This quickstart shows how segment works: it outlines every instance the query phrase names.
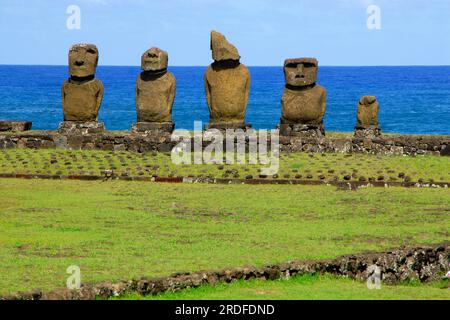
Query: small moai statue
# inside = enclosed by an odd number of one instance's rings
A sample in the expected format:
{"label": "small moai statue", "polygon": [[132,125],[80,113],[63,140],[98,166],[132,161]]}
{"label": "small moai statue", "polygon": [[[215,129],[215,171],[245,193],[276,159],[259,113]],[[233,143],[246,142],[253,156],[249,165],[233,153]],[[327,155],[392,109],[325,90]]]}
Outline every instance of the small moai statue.
{"label": "small moai statue", "polygon": [[378,118],[379,108],[379,104],[375,96],[362,96],[359,101],[357,111],[357,124],[355,128],[355,137],[360,138],[372,139],[381,136],[381,131],[379,125]]}
{"label": "small moai statue", "polygon": [[168,53],[158,48],[151,48],[142,55],[141,62],[142,73],[138,77],[136,83],[136,97],[137,123],[133,125],[132,132],[169,132],[173,132],[175,126],[172,120],[172,112],[176,91],[176,80],[174,75],[167,70],[168,66]]}
{"label": "small moai statue", "polygon": [[240,56],[236,47],[229,43],[223,35],[212,30],[211,35],[211,45],[212,55],[214,62],[210,65],[206,71],[204,79],[207,102],[210,113],[210,122],[204,129],[214,128],[219,129],[248,129],[252,126],[245,123],[245,116],[249,97],[250,87],[250,73],[246,66],[240,63]]}
{"label": "small moai statue", "polygon": [[62,90],[62,102],[64,117],[64,122],[60,123],[59,131],[62,133],[93,133],[104,130],[104,124],[98,122],[98,113],[102,102],[104,89],[102,81],[95,79],[96,68],[98,64],[99,54],[97,47],[92,44],[76,44],[70,48],[68,57],[70,78],[63,83]]}
{"label": "small moai statue", "polygon": [[286,136],[298,136],[308,138],[322,138],[325,134],[323,120],[326,110],[326,90],[321,86],[316,84],[318,71],[318,61],[314,58],[300,58],[296,59],[287,59],[284,64],[284,71],[286,83],[282,98],[282,116],[280,126],[280,134]]}

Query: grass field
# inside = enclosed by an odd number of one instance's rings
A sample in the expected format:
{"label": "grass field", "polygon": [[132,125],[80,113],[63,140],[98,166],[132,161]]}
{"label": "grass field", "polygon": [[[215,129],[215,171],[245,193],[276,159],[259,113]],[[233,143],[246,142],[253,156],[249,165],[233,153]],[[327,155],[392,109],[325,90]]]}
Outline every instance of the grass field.
{"label": "grass field", "polygon": [[254,280],[250,281],[240,281],[230,284],[220,284],[216,286],[205,286],[193,289],[188,289],[173,293],[167,293],[156,296],[148,296],[130,295],[119,298],[123,300],[314,300],[318,299],[323,300],[422,300],[426,299],[439,300],[450,300],[450,292],[448,288],[448,281],[430,284],[422,284],[412,283],[393,286],[382,285],[380,290],[369,290],[364,282],[359,282],[344,278],[339,278],[328,275],[304,275],[287,280],[269,281]]}
{"label": "grass field", "polygon": [[[450,192],[446,189],[371,188],[354,191],[339,191],[334,187],[319,186],[197,185],[186,184],[178,185],[119,181],[97,182],[0,179],[0,295],[35,288],[52,289],[65,286],[67,266],[78,265],[81,269],[83,282],[114,281],[142,276],[166,276],[177,271],[193,271],[281,262],[296,259],[321,259],[370,250],[382,250],[407,245],[438,243],[449,239],[450,221]],[[439,166],[442,160],[436,158],[435,166]],[[44,153],[36,153],[36,157],[40,159]]]}
{"label": "grass field", "polygon": [[[143,154],[128,152],[87,151],[45,150],[18,149],[0,150],[0,173],[29,174],[73,175],[104,175],[104,170],[113,170],[117,176],[146,177],[158,176],[163,177],[232,178],[259,178],[259,165],[218,164],[206,165],[176,165],[172,163],[170,153],[149,153]],[[408,157],[402,156],[382,156],[359,154],[318,154],[294,153],[281,155],[279,173],[273,178],[282,179],[321,180],[326,181],[378,181],[401,182],[405,181],[422,182],[450,182],[450,158],[446,157],[426,156]]]}

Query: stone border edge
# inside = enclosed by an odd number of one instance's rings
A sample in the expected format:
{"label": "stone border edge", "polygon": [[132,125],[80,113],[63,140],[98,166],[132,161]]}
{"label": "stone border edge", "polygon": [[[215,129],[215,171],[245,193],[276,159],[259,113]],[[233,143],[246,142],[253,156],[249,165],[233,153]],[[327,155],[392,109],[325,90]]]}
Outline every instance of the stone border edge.
{"label": "stone border edge", "polygon": [[334,186],[343,190],[356,190],[360,188],[379,187],[387,188],[388,187],[423,188],[450,188],[450,182],[404,182],[382,181],[372,181],[368,182],[358,181],[337,181],[289,179],[269,179],[265,178],[253,179],[244,179],[208,178],[172,177],[143,177],[108,175],[66,175],[34,174],[24,174],[0,173],[0,178],[9,179],[22,179],[29,180],[33,179],[52,180],[68,180],[91,181],[112,181],[116,180],[125,181],[148,182],[161,183],[182,183],[193,184],[197,183],[212,184],[236,184],[259,185],[302,185],[315,186],[319,185],[328,186]]}
{"label": "stone border edge", "polygon": [[46,293],[38,289],[23,293],[18,293],[2,297],[0,300],[93,300],[98,298],[105,299],[123,296],[132,293],[136,293],[143,296],[160,294],[166,292],[176,292],[184,289],[198,287],[204,285],[215,285],[219,283],[229,283],[239,280],[251,280],[255,279],[270,280],[288,279],[293,276],[312,274],[330,274],[349,278],[364,282],[370,274],[369,267],[376,264],[381,269],[383,284],[394,285],[403,281],[414,280],[425,282],[439,280],[449,270],[450,260],[450,242],[448,241],[442,244],[409,248],[405,247],[395,250],[376,253],[372,252],[342,256],[335,259],[316,261],[295,261],[258,267],[251,266],[240,268],[230,268],[212,271],[177,273],[165,278],[143,278],[116,283],[104,282],[97,284],[83,284],[79,290],[61,289]]}

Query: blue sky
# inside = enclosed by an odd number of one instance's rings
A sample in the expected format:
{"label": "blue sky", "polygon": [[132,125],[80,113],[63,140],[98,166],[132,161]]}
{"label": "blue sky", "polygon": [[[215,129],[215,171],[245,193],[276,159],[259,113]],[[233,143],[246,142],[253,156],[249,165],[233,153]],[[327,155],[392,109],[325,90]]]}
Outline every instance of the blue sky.
{"label": "blue sky", "polygon": [[[450,0],[226,0],[0,0],[0,37],[3,43],[0,52],[0,64],[42,64],[63,65],[67,64],[67,51],[71,44],[85,42],[97,44],[100,52],[100,65],[139,65],[141,54],[150,47],[157,46],[168,51],[171,65],[186,66],[206,65],[210,63],[209,34],[212,29],[222,32],[239,49],[243,63],[252,66],[280,66],[286,58],[311,56],[319,59],[321,65],[450,65]],[[81,30],[67,30],[66,23],[69,16],[66,12],[68,5],[78,5],[81,10]],[[381,30],[369,30],[365,24],[369,16],[366,11],[371,3],[381,8]]]}

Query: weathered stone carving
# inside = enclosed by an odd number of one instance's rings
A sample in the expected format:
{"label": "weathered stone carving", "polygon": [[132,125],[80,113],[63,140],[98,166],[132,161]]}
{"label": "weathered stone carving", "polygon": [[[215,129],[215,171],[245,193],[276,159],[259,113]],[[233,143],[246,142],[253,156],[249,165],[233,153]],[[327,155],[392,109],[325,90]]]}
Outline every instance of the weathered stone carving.
{"label": "weathered stone carving", "polygon": [[357,126],[378,126],[378,119],[379,105],[377,100],[375,96],[365,96],[360,98],[358,105],[357,114]]}
{"label": "weathered stone carving", "polygon": [[381,135],[378,119],[379,105],[377,100],[375,96],[364,96],[359,99],[357,114],[357,124],[355,130],[355,137],[362,138],[375,138]]}
{"label": "weathered stone carving", "polygon": [[141,67],[143,71],[138,77],[136,84],[136,104],[138,123],[133,125],[133,131],[142,132],[159,130],[164,131],[173,131],[174,127],[172,120],[172,111],[176,90],[176,80],[173,74],[167,71],[168,63],[168,53],[157,48],[151,48],[142,55],[141,63]]}
{"label": "weathered stone carving", "polygon": [[240,56],[237,49],[231,44],[226,39],[221,33],[211,31],[211,48],[214,61],[208,68],[205,74],[205,86],[207,102],[210,112],[210,123],[207,128],[212,127],[221,129],[230,128],[247,128],[251,126],[245,124],[245,116],[250,90],[250,74],[248,70],[244,65],[240,63]]}
{"label": "weathered stone carving", "polygon": [[91,44],[78,44],[71,47],[69,54],[69,68],[70,78],[64,82],[62,89],[62,102],[65,122],[77,122],[60,126],[61,131],[68,126],[72,128],[84,128],[85,124],[89,127],[93,127],[97,126],[99,130],[104,128],[103,124],[97,124],[99,110],[103,97],[104,86],[100,80],[95,79],[95,74],[99,56],[98,50],[96,46]]}
{"label": "weathered stone carving", "polygon": [[318,69],[318,61],[313,58],[300,58],[298,59],[287,59],[284,64],[284,71],[286,84],[282,98],[282,115],[280,127],[280,131],[281,135],[298,135],[308,137],[320,137],[324,136],[323,120],[326,110],[326,89],[316,84]]}

